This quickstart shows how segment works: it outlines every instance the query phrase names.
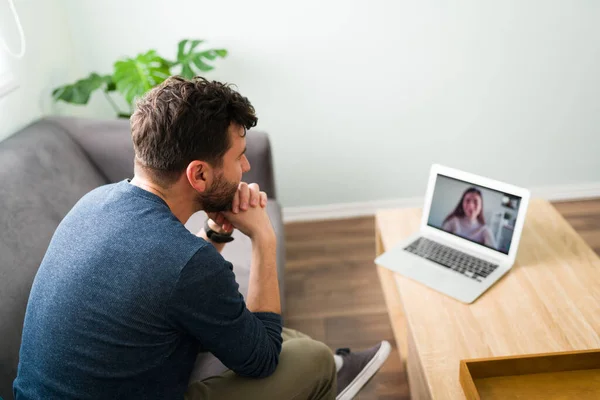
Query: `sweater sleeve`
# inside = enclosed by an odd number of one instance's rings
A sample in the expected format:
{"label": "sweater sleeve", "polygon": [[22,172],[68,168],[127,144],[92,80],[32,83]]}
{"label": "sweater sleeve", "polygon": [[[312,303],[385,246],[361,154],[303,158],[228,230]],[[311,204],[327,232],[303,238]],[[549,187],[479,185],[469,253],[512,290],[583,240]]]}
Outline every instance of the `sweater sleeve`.
{"label": "sweater sleeve", "polygon": [[267,377],[274,372],[278,364],[282,343],[282,317],[277,313],[252,313],[247,308],[243,297],[239,292],[239,286],[235,280],[232,264],[228,262],[210,244],[201,248],[190,260],[182,270],[168,304],[167,318],[179,329],[197,338],[204,349],[211,352],[227,367],[239,375],[257,378]]}

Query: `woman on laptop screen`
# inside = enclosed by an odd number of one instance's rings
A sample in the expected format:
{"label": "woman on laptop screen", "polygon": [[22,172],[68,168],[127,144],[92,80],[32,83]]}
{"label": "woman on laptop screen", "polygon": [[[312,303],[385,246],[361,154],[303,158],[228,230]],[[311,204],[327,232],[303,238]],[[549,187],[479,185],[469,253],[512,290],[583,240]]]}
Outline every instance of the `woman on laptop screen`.
{"label": "woman on laptop screen", "polygon": [[442,225],[442,229],[450,233],[454,234],[483,245],[496,249],[497,245],[490,229],[486,224],[483,213],[483,198],[480,190],[474,187],[469,187],[463,194],[455,209],[445,219]]}

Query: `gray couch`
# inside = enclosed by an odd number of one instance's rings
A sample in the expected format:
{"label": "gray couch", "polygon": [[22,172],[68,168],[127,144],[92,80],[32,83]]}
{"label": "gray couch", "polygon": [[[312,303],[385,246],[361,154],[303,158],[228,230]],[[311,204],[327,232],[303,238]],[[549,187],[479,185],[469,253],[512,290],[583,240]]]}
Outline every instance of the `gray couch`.
{"label": "gray couch", "polygon": [[[54,231],[64,216],[83,195],[98,186],[120,181],[133,175],[133,151],[128,120],[95,120],[55,117],[41,119],[0,143],[0,398],[12,399],[12,383],[16,375],[23,320],[31,285]],[[284,297],[284,242],[281,210],[275,198],[275,188],[269,140],[267,134],[251,131],[247,137],[247,155],[252,167],[243,180],[257,183],[269,195],[268,212],[278,237],[277,259],[282,301]],[[224,257],[232,262],[242,294],[247,295],[251,246],[248,238],[236,231],[236,240],[225,247]],[[200,379],[218,372],[224,367],[211,355],[205,354],[198,357],[192,379]],[[198,231],[203,224],[204,216],[197,212],[186,225],[191,231]]]}

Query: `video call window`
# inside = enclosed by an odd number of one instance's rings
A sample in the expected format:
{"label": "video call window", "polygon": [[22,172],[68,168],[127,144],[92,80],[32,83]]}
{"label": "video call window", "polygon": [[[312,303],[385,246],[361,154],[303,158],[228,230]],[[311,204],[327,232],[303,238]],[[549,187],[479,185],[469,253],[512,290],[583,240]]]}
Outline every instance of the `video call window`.
{"label": "video call window", "polygon": [[509,253],[519,209],[521,198],[484,187],[475,185],[439,174],[436,179],[428,221],[429,226],[448,232],[505,254]]}

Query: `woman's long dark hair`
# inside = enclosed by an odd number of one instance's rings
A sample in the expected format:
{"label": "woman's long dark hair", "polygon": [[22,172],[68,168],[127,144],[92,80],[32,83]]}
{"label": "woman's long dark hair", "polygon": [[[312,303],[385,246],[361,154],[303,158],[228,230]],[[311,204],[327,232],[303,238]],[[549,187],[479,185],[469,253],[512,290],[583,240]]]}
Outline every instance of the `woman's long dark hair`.
{"label": "woman's long dark hair", "polygon": [[482,194],[480,190],[474,187],[469,187],[463,194],[458,204],[452,213],[447,216],[444,221],[443,224],[450,220],[451,218],[456,217],[461,218],[465,216],[465,212],[463,206],[463,202],[466,195],[470,193],[474,193],[478,195],[481,200],[481,210],[477,218],[478,222],[479,222],[483,225],[485,224],[485,220],[483,214],[483,198]]}

